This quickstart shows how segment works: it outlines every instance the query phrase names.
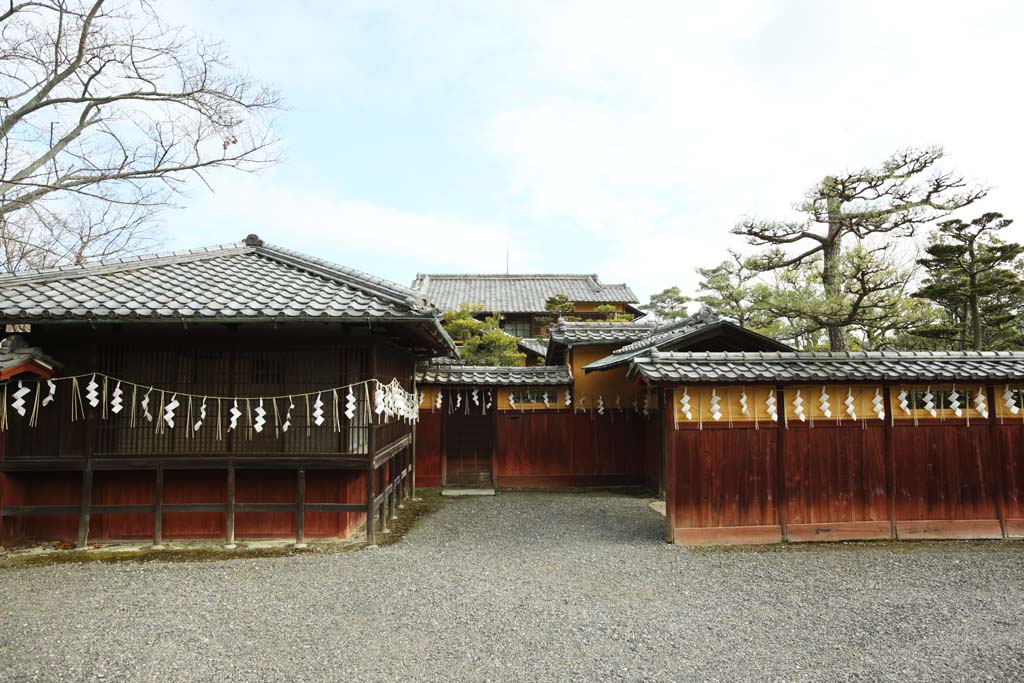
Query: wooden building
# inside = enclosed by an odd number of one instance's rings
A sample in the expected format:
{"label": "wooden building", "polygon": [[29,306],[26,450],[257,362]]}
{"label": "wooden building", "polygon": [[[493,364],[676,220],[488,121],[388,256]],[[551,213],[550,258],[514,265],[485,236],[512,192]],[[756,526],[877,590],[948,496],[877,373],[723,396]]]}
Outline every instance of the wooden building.
{"label": "wooden building", "polygon": [[661,353],[656,351],[632,359],[630,373],[648,390],[659,392],[666,406],[661,422],[662,455],[665,459],[666,540],[679,543],[753,543],[871,539],[995,538],[1024,537],[1024,353],[768,353],[708,352]]}
{"label": "wooden building", "polygon": [[522,487],[640,485],[644,480],[646,463],[656,467],[657,458],[644,459],[645,432],[654,423],[644,415],[611,408],[599,414],[591,410],[580,410],[574,403],[573,376],[567,367],[480,367],[456,365],[432,365],[417,372],[421,395],[420,420],[417,426],[417,478],[421,485]]}
{"label": "wooden building", "polygon": [[501,316],[501,326],[511,335],[522,338],[545,338],[549,321],[558,315],[546,309],[547,298],[558,295],[566,295],[576,306],[572,315],[585,320],[606,320],[608,315],[597,311],[598,307],[609,306],[617,313],[625,313],[636,316],[642,313],[637,307],[638,299],[626,284],[603,284],[595,274],[418,274],[411,287],[432,301],[441,311],[456,309],[465,304],[483,306],[481,316],[496,315]]}
{"label": "wooden building", "polygon": [[[644,485],[654,491],[662,489],[656,396],[628,376],[629,362],[640,352],[662,347],[773,350],[789,347],[720,319],[706,308],[693,316],[664,324],[592,321],[559,322],[550,328],[545,367],[491,368],[460,366],[446,361],[429,365],[417,373],[422,397],[417,447],[418,480],[429,485],[574,486]],[[481,395],[493,395],[493,406],[474,400]]]}
{"label": "wooden building", "polygon": [[[84,545],[92,538],[192,538],[274,537],[345,536],[366,520],[369,544],[413,487],[414,366],[417,360],[455,351],[433,308],[414,291],[363,273],[263,243],[251,235],[242,244],[0,277],[0,309],[5,324],[21,327],[28,342],[63,365],[53,382],[12,379],[3,385],[3,445],[0,463],[0,532],[5,543],[32,538],[71,538]],[[53,364],[40,354],[29,363],[48,375]]]}

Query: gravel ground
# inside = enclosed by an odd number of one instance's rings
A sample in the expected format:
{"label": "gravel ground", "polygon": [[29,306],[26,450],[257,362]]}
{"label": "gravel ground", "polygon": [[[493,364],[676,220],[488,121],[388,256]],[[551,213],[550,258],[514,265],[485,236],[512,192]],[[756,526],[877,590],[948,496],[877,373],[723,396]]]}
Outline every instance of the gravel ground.
{"label": "gravel ground", "polygon": [[399,543],[372,551],[202,563],[75,564],[0,570],[0,681],[432,681],[847,680],[1020,680],[1024,673],[1024,546],[1017,543],[941,543],[857,544],[692,551],[660,542],[661,519],[644,498],[609,494],[504,493],[496,497],[452,500]]}

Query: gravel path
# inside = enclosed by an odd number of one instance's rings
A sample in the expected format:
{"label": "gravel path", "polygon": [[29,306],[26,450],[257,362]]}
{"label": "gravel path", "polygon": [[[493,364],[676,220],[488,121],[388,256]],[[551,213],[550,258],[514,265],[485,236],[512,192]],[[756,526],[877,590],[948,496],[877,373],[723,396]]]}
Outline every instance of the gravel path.
{"label": "gravel path", "polygon": [[870,680],[1020,680],[1024,673],[1024,546],[1017,543],[864,544],[692,551],[660,542],[661,519],[641,497],[595,494],[509,493],[495,497],[453,500],[397,544],[373,551],[224,562],[62,565],[0,570],[0,681],[455,681]]}

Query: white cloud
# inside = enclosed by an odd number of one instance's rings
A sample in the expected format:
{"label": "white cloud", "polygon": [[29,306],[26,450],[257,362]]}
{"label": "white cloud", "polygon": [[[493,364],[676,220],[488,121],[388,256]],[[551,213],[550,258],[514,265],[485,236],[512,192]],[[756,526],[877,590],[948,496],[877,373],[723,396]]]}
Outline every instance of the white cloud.
{"label": "white cloud", "polygon": [[[1021,219],[1010,238],[1024,239],[1024,200],[1016,189],[1024,185],[1024,138],[1018,130],[1021,106],[1019,37],[1024,21],[1024,6],[1014,2],[881,2],[838,3],[753,0],[724,3],[549,1],[490,3],[454,0],[443,4],[350,1],[314,4],[301,11],[281,12],[279,5],[182,3],[182,19],[226,36],[238,61],[279,84],[297,108],[287,115],[319,130],[342,150],[346,139],[332,130],[334,108],[345,111],[422,97],[432,117],[450,118],[453,144],[492,171],[479,180],[472,206],[447,205],[444,211],[416,209],[401,186],[384,187],[371,202],[336,184],[322,161],[292,159],[270,179],[218,179],[216,196],[200,195],[172,223],[204,225],[194,241],[205,244],[208,226],[252,224],[265,237],[406,282],[416,270],[502,270],[506,241],[513,244],[513,269],[584,270],[631,283],[642,297],[673,283],[691,289],[696,285],[695,267],[721,261],[727,248],[744,246],[727,231],[746,214],[784,217],[808,187],[828,172],[876,164],[903,145],[943,144],[954,168],[995,188],[985,207]],[[387,136],[393,130],[354,131],[354,135]]]}
{"label": "white cloud", "polygon": [[1024,182],[1019,160],[1024,149],[1015,121],[1022,97],[1007,85],[1018,80],[1021,63],[1014,37],[1022,27],[1019,9],[1009,4],[964,16],[962,3],[831,5],[750,3],[746,6],[642,3],[627,15],[585,3],[549,7],[545,20],[528,24],[535,78],[524,85],[514,83],[504,97],[509,106],[492,117],[486,140],[495,155],[510,167],[514,183],[508,198],[533,220],[552,220],[607,244],[608,268],[635,252],[630,280],[644,293],[673,284],[696,285],[693,268],[722,260],[726,246],[743,246],[727,232],[744,214],[786,215],[807,188],[827,172],[876,164],[901,146],[945,144],[952,164],[970,176],[1001,187],[987,203],[1011,215],[1024,213],[1019,194],[1006,191]]}
{"label": "white cloud", "polygon": [[246,234],[255,233],[268,242],[324,258],[408,285],[416,271],[502,271],[508,247],[513,262],[529,262],[535,258],[528,238],[495,224],[458,217],[403,211],[385,205],[345,197],[335,191],[303,182],[296,185],[277,172],[260,176],[224,174],[214,180],[215,192],[192,195],[188,208],[170,215],[168,230],[178,247],[240,241]]}

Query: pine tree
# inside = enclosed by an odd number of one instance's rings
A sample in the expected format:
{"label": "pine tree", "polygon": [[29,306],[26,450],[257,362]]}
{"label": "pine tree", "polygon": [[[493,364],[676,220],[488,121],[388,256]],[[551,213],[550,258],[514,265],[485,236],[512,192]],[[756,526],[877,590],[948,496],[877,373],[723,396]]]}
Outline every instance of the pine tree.
{"label": "pine tree", "polygon": [[1024,245],[1001,241],[994,233],[1008,227],[1013,221],[995,212],[988,212],[968,223],[955,219],[940,223],[932,236],[926,251],[927,256],[918,261],[928,273],[917,296],[935,302],[946,314],[941,322],[921,328],[918,334],[940,340],[960,350],[1003,349],[1021,347],[1021,329],[1015,324],[1024,307],[1024,281],[1021,277],[1018,257],[1024,252]]}

